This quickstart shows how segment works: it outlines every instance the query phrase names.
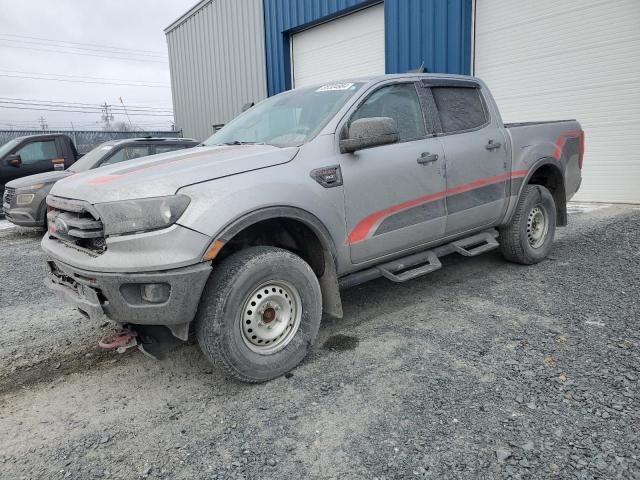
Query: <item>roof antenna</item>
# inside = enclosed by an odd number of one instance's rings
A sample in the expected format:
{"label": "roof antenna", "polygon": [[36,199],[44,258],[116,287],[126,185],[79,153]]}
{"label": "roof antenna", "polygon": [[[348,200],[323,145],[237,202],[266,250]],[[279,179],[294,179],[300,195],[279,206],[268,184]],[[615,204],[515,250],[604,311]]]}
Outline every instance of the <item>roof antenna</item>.
{"label": "roof antenna", "polygon": [[427,73],[428,71],[429,70],[425,68],[424,63],[423,61],[419,68],[414,69],[410,69],[407,73]]}

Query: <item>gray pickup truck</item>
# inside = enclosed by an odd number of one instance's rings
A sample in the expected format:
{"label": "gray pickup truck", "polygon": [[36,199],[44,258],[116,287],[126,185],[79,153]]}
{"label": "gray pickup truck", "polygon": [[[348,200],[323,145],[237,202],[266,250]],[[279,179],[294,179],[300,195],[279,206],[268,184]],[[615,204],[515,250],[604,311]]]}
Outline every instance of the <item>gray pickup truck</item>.
{"label": "gray pickup truck", "polygon": [[499,247],[507,260],[529,265],[542,261],[551,249],[556,226],[567,225],[566,203],[580,187],[584,136],[576,120],[504,124],[487,86],[477,78],[446,75],[405,74],[353,79],[297,89],[268,98],[235,119],[198,147],[137,160],[76,175],[56,183],[47,199],[49,227],[41,246],[50,258],[47,284],[93,320],[109,319],[128,328],[132,339],[146,353],[161,355],[163,347],[193,333],[206,357],[234,377],[250,382],[266,381],[288,372],[304,358],[317,336],[322,314],[342,317],[340,290],[381,276],[400,283],[441,268],[440,257],[454,252],[469,257]]}

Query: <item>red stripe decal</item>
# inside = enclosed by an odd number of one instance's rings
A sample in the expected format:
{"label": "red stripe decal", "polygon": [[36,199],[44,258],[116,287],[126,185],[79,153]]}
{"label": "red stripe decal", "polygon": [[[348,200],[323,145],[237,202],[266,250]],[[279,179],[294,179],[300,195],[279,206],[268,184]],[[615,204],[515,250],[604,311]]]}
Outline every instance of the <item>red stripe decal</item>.
{"label": "red stripe decal", "polygon": [[579,168],[582,169],[582,161],[584,153],[584,132],[581,130],[568,130],[560,133],[557,138],[554,146],[554,150],[553,157],[556,161],[560,159],[565,142],[567,138],[573,138],[577,137],[579,140]]}
{"label": "red stripe decal", "polygon": [[356,243],[365,239],[378,221],[393,213],[436,200],[450,194],[456,194],[470,190],[492,183],[514,177],[525,176],[529,170],[517,170],[501,175],[480,179],[470,183],[453,187],[444,191],[418,197],[370,214],[358,223],[349,234],[345,243],[350,244]]}
{"label": "red stripe decal", "polygon": [[88,184],[97,184],[106,183],[116,179],[120,178],[121,175],[105,175],[101,176],[95,177],[87,181]]}

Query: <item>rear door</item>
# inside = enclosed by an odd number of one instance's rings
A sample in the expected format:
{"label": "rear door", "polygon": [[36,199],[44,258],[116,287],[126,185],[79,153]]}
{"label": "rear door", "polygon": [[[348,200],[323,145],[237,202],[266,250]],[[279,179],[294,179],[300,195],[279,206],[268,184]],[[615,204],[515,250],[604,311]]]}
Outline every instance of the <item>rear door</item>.
{"label": "rear door", "polygon": [[446,159],[446,209],[447,213],[446,234],[450,235],[492,224],[500,218],[506,205],[507,169],[508,161],[505,135],[499,119],[492,117],[479,84],[471,81],[446,80],[440,83],[429,81],[430,99],[437,111],[438,137],[442,145]]}
{"label": "rear door", "polygon": [[396,120],[400,135],[399,143],[368,148],[339,156],[344,185],[346,218],[348,233],[347,242],[350,247],[352,262],[359,263],[427,243],[443,236],[445,227],[443,150],[439,141],[433,135],[428,119],[424,115],[415,81],[386,84],[370,92],[358,106],[347,122],[369,117],[390,117]]}

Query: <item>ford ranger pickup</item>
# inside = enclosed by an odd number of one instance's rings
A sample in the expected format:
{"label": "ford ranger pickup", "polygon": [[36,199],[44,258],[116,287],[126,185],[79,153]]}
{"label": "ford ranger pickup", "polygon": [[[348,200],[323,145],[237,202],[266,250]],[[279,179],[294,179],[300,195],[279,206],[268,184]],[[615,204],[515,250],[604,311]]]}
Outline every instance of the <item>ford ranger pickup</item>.
{"label": "ford ranger pickup", "polygon": [[345,80],[296,89],[266,99],[237,117],[198,147],[135,160],[74,175],[55,183],[47,200],[48,231],[41,242],[51,268],[45,283],[90,319],[123,325],[127,344],[159,358],[167,345],[195,337],[205,356],[235,378],[250,382],[266,381],[288,372],[304,358],[317,336],[322,315],[342,317],[341,290],[380,277],[402,283],[441,268],[440,257],[453,253],[471,257],[498,248],[507,260],[527,265],[542,261],[550,252],[556,227],[567,225],[567,202],[580,187],[585,135],[575,119],[504,125],[488,87],[475,77],[432,74],[401,74]]}

